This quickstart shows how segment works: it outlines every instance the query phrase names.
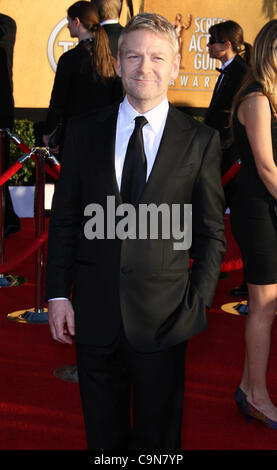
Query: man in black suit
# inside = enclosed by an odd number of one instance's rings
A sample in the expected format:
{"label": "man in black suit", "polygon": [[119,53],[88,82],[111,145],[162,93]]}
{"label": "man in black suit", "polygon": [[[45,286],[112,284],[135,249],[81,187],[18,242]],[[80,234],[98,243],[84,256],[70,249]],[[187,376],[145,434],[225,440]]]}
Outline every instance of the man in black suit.
{"label": "man in black suit", "polygon": [[[89,449],[127,449],[130,428],[130,399],[132,386],[134,439],[136,448],[180,450],[184,391],[186,341],[206,328],[206,308],[211,306],[225,249],[223,214],[224,200],[220,177],[221,152],[218,133],[181,112],[168,103],[166,96],[170,80],[177,77],[179,69],[178,40],[173,27],[165,18],[153,13],[135,15],[124,29],[119,41],[118,71],[127,94],[120,104],[72,120],[69,126],[65,146],[65,156],[54,197],[49,232],[46,290],[50,328],[54,340],[71,344],[73,336],[76,341],[78,374]],[[170,227],[169,211],[173,220],[173,207],[180,208],[180,232],[189,227],[189,220],[182,209],[192,206],[192,247],[176,245],[176,237]],[[139,218],[144,209],[153,210],[150,231],[144,231],[146,221]],[[156,213],[154,208],[165,211],[165,217]],[[73,281],[73,298],[69,301]]]}
{"label": "man in black suit", "polygon": [[104,27],[109,39],[109,43],[112,54],[117,59],[118,41],[121,32],[123,28],[120,24],[119,19],[121,8],[122,0],[92,0],[96,6],[98,10],[101,22],[100,24]]}
{"label": "man in black suit", "polygon": [[[13,68],[13,54],[16,35],[16,22],[10,17],[0,13],[0,84],[1,82],[0,91],[0,127],[4,129],[8,128],[12,131],[14,124],[14,110],[13,87],[13,76],[12,72]],[[4,232],[6,236],[11,233],[16,232],[20,230],[20,220],[14,210],[8,186],[8,182],[4,185],[5,221],[5,228]],[[4,140],[5,156],[3,164],[4,170],[8,168],[10,164],[9,153],[10,155],[10,138],[4,133]]]}
{"label": "man in black suit", "polygon": [[[222,151],[222,164],[221,171],[223,176],[230,169],[239,158],[239,149],[237,149],[234,141],[230,119],[233,100],[241,85],[248,71],[251,52],[251,46],[244,41],[243,31],[240,25],[232,20],[212,25],[209,30],[210,38],[208,44],[209,53],[211,58],[218,59],[221,63],[220,75],[217,80],[210,105],[205,118],[205,123],[220,132]],[[227,207],[231,208],[239,175],[237,173],[224,188],[225,198]],[[230,294],[237,297],[247,295],[247,287],[245,281],[241,285],[236,287],[231,290]],[[244,60],[240,54],[244,49]]]}
{"label": "man in black suit", "polygon": [[[243,31],[241,27],[235,22],[230,20],[225,22],[216,24],[209,29],[210,37],[208,44],[209,54],[211,58],[218,59],[221,63],[220,76],[218,77],[209,108],[208,108],[205,119],[206,124],[218,130],[220,133],[222,149],[223,153],[222,158],[222,175],[226,173],[239,158],[237,151],[234,144],[230,119],[233,99],[240,87],[249,67],[239,54],[243,49],[247,50],[250,46],[244,42]],[[235,179],[226,186],[225,191],[226,202],[229,207],[231,205],[233,192],[235,189]]]}

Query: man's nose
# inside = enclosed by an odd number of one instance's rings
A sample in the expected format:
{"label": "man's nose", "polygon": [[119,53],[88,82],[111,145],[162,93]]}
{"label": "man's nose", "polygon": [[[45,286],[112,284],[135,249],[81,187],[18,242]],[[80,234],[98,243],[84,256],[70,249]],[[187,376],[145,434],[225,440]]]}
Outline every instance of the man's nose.
{"label": "man's nose", "polygon": [[151,59],[146,56],[142,56],[139,65],[139,70],[144,73],[147,73],[150,69],[151,61],[149,60]]}

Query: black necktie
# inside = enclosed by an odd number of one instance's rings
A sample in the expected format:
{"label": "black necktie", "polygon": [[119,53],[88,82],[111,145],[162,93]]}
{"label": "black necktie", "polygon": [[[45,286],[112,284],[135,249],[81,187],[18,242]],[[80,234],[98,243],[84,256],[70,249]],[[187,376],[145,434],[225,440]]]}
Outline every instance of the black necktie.
{"label": "black necktie", "polygon": [[143,116],[137,116],[135,119],[135,128],[129,140],[124,163],[122,175],[121,190],[122,199],[124,203],[131,203],[135,205],[139,202],[141,196],[145,186],[146,182],[147,166],[147,162],[144,149],[142,130],[143,126],[149,121]]}

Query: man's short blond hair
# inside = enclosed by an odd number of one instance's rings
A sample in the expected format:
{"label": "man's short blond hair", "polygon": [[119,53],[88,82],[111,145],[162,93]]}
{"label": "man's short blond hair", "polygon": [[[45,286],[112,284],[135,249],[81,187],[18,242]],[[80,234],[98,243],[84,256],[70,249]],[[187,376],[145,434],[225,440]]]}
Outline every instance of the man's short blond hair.
{"label": "man's short blond hair", "polygon": [[121,1],[119,0],[92,0],[95,6],[97,7],[101,21],[112,19],[118,19],[120,13],[121,7]]}
{"label": "man's short blond hair", "polygon": [[140,13],[135,16],[130,20],[121,33],[118,43],[118,49],[120,53],[120,51],[126,35],[133,31],[142,30],[146,30],[154,32],[154,33],[166,36],[172,47],[175,55],[177,55],[179,51],[178,37],[175,30],[173,26],[166,18],[161,15],[154,13],[145,13]]}

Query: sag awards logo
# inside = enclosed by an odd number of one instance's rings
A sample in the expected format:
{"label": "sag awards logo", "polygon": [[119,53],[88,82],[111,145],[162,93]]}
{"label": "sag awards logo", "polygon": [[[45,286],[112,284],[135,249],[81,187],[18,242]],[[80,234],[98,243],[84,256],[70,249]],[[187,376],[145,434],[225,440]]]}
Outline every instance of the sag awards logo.
{"label": "sag awards logo", "polygon": [[214,24],[226,21],[224,18],[198,17],[194,17],[190,12],[187,16],[187,20],[183,21],[183,15],[178,13],[173,24],[177,34],[179,43],[179,52],[181,57],[180,72],[176,80],[171,82],[171,87],[176,91],[182,91],[186,90],[193,91],[209,91],[214,87],[214,83],[218,74],[215,73],[216,67],[220,64],[217,64],[217,60],[210,58],[208,51],[207,45],[209,38],[209,28]]}
{"label": "sag awards logo", "polygon": [[67,18],[63,18],[54,28],[50,34],[47,46],[47,54],[49,63],[54,72],[56,72],[57,64],[59,57],[65,52],[76,45],[77,42],[72,40],[69,34],[67,27],[68,22]]}

